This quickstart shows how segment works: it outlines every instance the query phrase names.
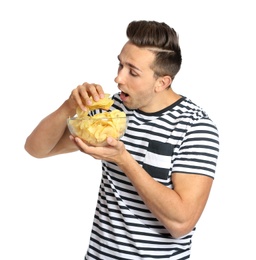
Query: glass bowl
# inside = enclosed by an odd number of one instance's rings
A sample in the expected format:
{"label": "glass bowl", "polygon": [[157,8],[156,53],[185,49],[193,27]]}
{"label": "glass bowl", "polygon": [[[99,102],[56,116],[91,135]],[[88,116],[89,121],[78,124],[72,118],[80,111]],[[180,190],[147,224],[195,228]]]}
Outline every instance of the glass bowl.
{"label": "glass bowl", "polygon": [[88,144],[94,146],[107,146],[107,140],[106,142],[107,137],[112,137],[118,140],[123,136],[127,127],[127,117],[106,117],[105,115],[98,114],[91,117],[89,116],[81,118],[75,116],[67,119],[67,125],[69,130],[72,135],[78,137]]}

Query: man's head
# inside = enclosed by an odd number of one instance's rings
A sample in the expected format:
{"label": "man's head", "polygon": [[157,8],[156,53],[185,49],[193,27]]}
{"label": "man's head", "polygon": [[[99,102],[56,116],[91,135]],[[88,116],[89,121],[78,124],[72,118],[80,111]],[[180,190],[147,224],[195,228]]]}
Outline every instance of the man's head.
{"label": "man's head", "polygon": [[167,24],[154,21],[148,21],[142,20],[140,21],[133,21],[128,25],[126,33],[128,38],[130,42],[138,47],[147,49],[152,51],[156,56],[154,63],[152,65],[152,69],[157,77],[162,76],[169,75],[173,79],[180,69],[182,60],[181,52],[179,44],[179,40],[178,36],[176,32],[173,28],[170,28]]}
{"label": "man's head", "polygon": [[131,109],[139,109],[145,112],[156,112],[168,106],[177,100],[180,97],[172,91],[171,84],[181,65],[181,54],[178,42],[178,37],[175,31],[164,23],[160,23],[153,21],[132,21],[127,28],[127,34],[128,40],[118,56],[119,64],[117,77],[115,79],[120,91],[120,98],[127,107]]}

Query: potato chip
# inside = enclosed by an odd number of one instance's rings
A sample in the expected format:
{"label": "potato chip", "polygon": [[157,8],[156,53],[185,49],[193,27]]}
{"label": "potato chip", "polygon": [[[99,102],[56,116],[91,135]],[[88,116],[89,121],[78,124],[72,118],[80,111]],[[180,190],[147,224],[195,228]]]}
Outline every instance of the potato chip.
{"label": "potato chip", "polygon": [[97,109],[102,109],[107,110],[111,107],[114,102],[110,97],[110,94],[105,94],[105,97],[100,99],[101,100],[95,101],[93,100],[91,96],[92,104],[89,106],[88,107],[90,111]]}
{"label": "potato chip", "polygon": [[76,112],[76,114],[80,117],[84,117],[88,116],[88,113],[93,110],[100,109],[107,110],[111,107],[114,102],[110,97],[110,94],[105,94],[104,98],[101,99],[97,101],[94,101],[92,97],[90,97],[92,104],[90,106],[86,106],[87,110],[85,111],[84,111],[79,107],[77,107]]}

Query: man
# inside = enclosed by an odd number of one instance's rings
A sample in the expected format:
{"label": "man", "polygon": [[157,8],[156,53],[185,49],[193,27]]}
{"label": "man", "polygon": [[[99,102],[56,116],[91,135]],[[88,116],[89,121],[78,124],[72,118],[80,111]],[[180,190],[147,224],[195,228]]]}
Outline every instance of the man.
{"label": "man", "polygon": [[114,103],[109,110],[118,109],[125,112],[129,120],[128,126],[125,134],[119,141],[109,137],[107,147],[97,147],[89,146],[80,139],[70,135],[66,125],[66,118],[75,115],[77,106],[84,110],[91,104],[91,96],[96,102],[105,96],[101,85],[84,83],[73,90],[69,98],[55,111],[42,120],[26,140],[25,147],[26,151],[35,157],[41,158],[79,150],[97,159],[102,160],[102,178],[89,246],[85,259],[186,259],[190,257],[191,244],[196,225],[206,205],[214,177],[219,149],[219,140],[217,128],[205,112],[199,107],[186,97],[175,93],[171,87],[172,82],[180,68],[182,60],[177,33],[166,24],[153,21],[132,21],[127,28],[127,35],[128,39],[118,56],[119,64],[118,73],[115,80],[120,91],[113,96]]}

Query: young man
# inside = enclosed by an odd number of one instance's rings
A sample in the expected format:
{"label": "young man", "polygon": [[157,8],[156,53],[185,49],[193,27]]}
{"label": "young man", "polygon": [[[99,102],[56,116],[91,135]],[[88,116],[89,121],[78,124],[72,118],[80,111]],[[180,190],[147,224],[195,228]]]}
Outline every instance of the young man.
{"label": "young man", "polygon": [[26,151],[34,157],[41,158],[79,150],[97,159],[102,160],[102,178],[89,246],[85,259],[177,259],[188,259],[190,255],[192,237],[197,223],[206,205],[214,177],[219,149],[219,140],[217,128],[205,112],[199,107],[186,97],[175,93],[171,87],[172,82],[180,69],[182,58],[177,34],[174,30],[164,23],[153,21],[134,21],[128,24],[127,33],[128,40],[118,56],[119,62],[118,74],[115,79],[119,90],[113,97],[114,103],[110,110],[117,109],[125,112],[129,120],[128,127],[123,137],[118,141],[109,137],[107,147],[95,147],[86,145],[81,139],[71,136],[66,125],[67,118],[75,114],[77,106],[84,110],[90,105],[90,97],[97,101],[105,96],[101,85],[84,83],[73,90],[69,98],[55,111],[42,120],[26,140],[25,147]]}

